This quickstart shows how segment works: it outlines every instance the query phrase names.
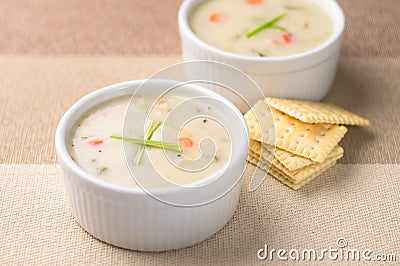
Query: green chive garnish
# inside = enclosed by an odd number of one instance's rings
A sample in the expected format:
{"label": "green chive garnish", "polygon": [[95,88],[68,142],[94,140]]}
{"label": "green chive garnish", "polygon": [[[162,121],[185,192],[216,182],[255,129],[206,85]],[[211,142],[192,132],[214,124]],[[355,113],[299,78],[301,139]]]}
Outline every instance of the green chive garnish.
{"label": "green chive garnish", "polygon": [[[161,122],[152,120],[150,125],[148,126],[144,135],[144,139],[149,140],[150,140],[154,133],[158,128],[161,124]],[[145,148],[144,146],[140,146],[136,154],[135,158],[133,162],[134,165],[139,165],[142,159],[144,152]]]}
{"label": "green chive garnish", "polygon": [[[279,16],[272,19],[264,23],[246,35],[247,38],[250,38],[260,32],[267,28],[272,28],[270,27],[275,25],[274,24],[284,18],[284,17],[288,14],[284,13]],[[279,27],[282,29],[285,29],[281,27]],[[286,32],[286,29],[285,30]]]}
{"label": "green chive garnish", "polygon": [[181,144],[176,143],[166,142],[151,140],[146,140],[133,138],[116,136],[110,136],[110,138],[120,140],[127,141],[131,143],[137,144],[145,146],[157,148],[169,150],[179,152],[183,152]]}
{"label": "green chive garnish", "polygon": [[111,139],[115,139],[119,140],[128,141],[128,142],[141,145],[138,150],[136,154],[135,158],[133,162],[134,165],[139,165],[142,159],[144,152],[145,146],[151,147],[174,151],[181,153],[183,152],[181,144],[177,143],[173,143],[158,141],[151,140],[151,138],[155,132],[162,123],[159,121],[152,121],[150,125],[148,126],[144,135],[144,139],[131,138],[127,137],[115,136],[110,136]]}

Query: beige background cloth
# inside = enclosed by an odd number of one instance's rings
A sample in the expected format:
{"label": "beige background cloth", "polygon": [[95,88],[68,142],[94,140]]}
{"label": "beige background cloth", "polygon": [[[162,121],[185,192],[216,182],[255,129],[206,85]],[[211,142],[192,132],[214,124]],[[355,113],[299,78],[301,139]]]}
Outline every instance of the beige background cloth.
{"label": "beige background cloth", "polygon": [[[400,1],[392,0],[340,1],[347,16],[348,24],[336,81],[326,101],[335,103],[371,120],[373,126],[366,128],[350,127],[342,143],[346,154],[337,165],[300,190],[294,192],[269,176],[255,192],[248,192],[247,186],[253,166],[247,168],[239,206],[232,220],[214,236],[194,246],[180,250],[157,253],[148,253],[125,250],[101,242],[84,231],[73,219],[66,200],[62,173],[57,163],[54,146],[54,134],[57,123],[69,106],[82,96],[98,88],[121,81],[148,77],[163,67],[180,61],[180,51],[175,18],[179,1],[119,1],[47,1],[43,0],[31,1],[0,1],[0,206],[0,265],[31,264],[77,264],[96,265],[139,264],[143,265],[166,264],[184,265],[193,264],[279,264],[279,259],[261,261],[257,259],[257,250],[267,245],[276,249],[321,249],[337,246],[336,240],[342,237],[348,241],[348,248],[371,249],[374,254],[396,254],[399,262],[400,220],[399,216],[400,198],[400,106],[400,44],[399,16]],[[342,263],[325,258],[324,264]]]}

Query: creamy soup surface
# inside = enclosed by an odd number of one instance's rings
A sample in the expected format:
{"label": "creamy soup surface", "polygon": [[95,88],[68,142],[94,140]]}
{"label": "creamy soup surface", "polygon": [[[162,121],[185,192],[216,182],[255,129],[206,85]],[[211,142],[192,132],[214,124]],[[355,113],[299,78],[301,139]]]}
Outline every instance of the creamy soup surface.
{"label": "creamy soup surface", "polygon": [[[205,42],[217,48],[233,53],[253,56],[264,57],[285,56],[300,53],[313,49],[325,42],[331,35],[333,31],[333,24],[330,18],[323,9],[311,0],[209,0],[199,5],[193,12],[190,18],[189,23],[194,33]],[[278,17],[277,21],[256,33],[253,32],[260,26]]]}
{"label": "creamy soup surface", "polygon": [[[70,136],[69,151],[72,158],[82,169],[93,175],[115,184],[136,187],[136,183],[132,177],[125,159],[124,152],[130,165],[137,168],[139,173],[147,175],[149,167],[154,167],[162,177],[172,183],[180,185],[192,183],[210,175],[226,166],[231,156],[231,142],[228,132],[220,123],[210,118],[216,110],[203,101],[198,101],[185,107],[185,112],[193,117],[197,117],[178,127],[169,124],[165,119],[173,110],[179,104],[187,99],[183,97],[171,96],[161,98],[150,112],[153,101],[144,97],[135,98],[133,104],[129,105],[131,96],[124,96],[104,103],[94,108],[81,118],[73,128]],[[168,151],[157,148],[147,147],[140,163],[136,165],[132,163],[141,145],[110,138],[110,136],[120,136],[129,137],[143,139],[144,128],[137,126],[137,114],[144,117],[149,113],[150,120],[164,121],[151,138],[151,140],[161,140],[172,143],[180,143],[183,149],[182,153],[175,151]],[[164,129],[168,134],[160,134]],[[212,139],[212,143],[207,142],[207,138]],[[147,179],[153,176],[146,176]]]}

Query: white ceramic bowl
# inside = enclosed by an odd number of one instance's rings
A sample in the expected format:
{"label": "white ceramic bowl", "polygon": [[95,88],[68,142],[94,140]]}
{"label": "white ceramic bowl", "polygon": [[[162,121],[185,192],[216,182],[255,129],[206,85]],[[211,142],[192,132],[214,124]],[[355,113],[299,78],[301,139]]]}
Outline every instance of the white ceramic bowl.
{"label": "white ceramic bowl", "polygon": [[[206,43],[197,37],[190,28],[189,21],[191,14],[200,3],[208,0],[184,0],[180,8],[178,18],[179,30],[181,38],[183,57],[185,61],[200,60],[207,60],[216,61],[228,64],[237,68],[247,74],[258,84],[265,96],[292,98],[311,100],[321,100],[328,92],[334,80],[340,49],[341,42],[345,24],[345,17],[339,5],[333,0],[312,0],[323,8],[333,21],[334,27],[333,33],[328,40],[316,48],[305,52],[289,56],[275,57],[257,57],[235,54],[224,51],[214,47]],[[192,69],[193,73],[188,73],[189,76],[205,71],[214,75],[218,75],[219,69]],[[248,96],[251,100],[254,92],[246,90],[246,88],[235,88],[244,96]],[[222,82],[225,84],[235,83],[236,76],[221,73],[228,82]]]}
{"label": "white ceramic bowl", "polygon": [[[78,101],[64,115],[58,125],[55,137],[56,150],[60,164],[64,172],[66,192],[73,215],[78,223],[91,234],[103,241],[121,247],[135,250],[148,251],[160,251],[181,248],[194,244],[207,238],[225,225],[229,220],[236,209],[241,187],[241,175],[245,165],[248,146],[248,135],[246,123],[241,114],[236,107],[224,98],[209,90],[189,84],[183,91],[187,96],[194,96],[205,95],[219,100],[221,104],[218,108],[229,114],[228,127],[234,127],[236,133],[232,136],[232,163],[229,168],[203,180],[216,178],[217,182],[212,182],[204,191],[201,187],[188,195],[188,191],[179,187],[167,188],[158,190],[163,196],[190,202],[191,206],[181,207],[176,205],[163,203],[146,193],[140,188],[118,186],[91,175],[82,170],[71,158],[68,152],[66,143],[73,125],[89,110],[100,103],[119,96],[131,95],[144,81],[138,80],[112,85],[93,92]],[[169,88],[173,81],[163,80],[150,80],[145,83],[150,86],[152,91],[156,90],[161,91]],[[208,201],[208,204],[201,204]]]}

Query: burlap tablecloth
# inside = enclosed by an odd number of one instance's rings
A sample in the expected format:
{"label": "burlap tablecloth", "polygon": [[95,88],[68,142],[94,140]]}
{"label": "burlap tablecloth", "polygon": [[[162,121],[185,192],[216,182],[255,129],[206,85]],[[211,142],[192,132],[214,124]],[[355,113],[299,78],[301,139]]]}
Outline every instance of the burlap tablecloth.
{"label": "burlap tablecloth", "polygon": [[[337,165],[300,190],[294,192],[269,176],[254,193],[243,187],[238,209],[230,222],[216,234],[205,241],[189,248],[161,253],[145,253],[120,249],[101,242],[84,231],[73,219],[66,201],[62,174],[56,159],[53,141],[57,122],[69,106],[82,96],[98,88],[121,81],[147,77],[163,67],[181,61],[175,18],[179,1],[170,1],[162,5],[155,1],[27,1],[0,1],[0,193],[0,265],[31,264],[82,264],[93,265],[142,264],[151,265],[164,263],[179,265],[202,264],[250,264],[281,263],[278,258],[262,261],[257,258],[257,251],[266,244],[270,248],[292,250],[338,248],[337,238],[347,239],[347,248],[372,250],[372,259],[378,254],[395,254],[400,261],[399,241],[400,237],[400,132],[400,70],[399,19],[400,1],[392,0],[340,1],[348,18],[348,25],[336,82],[326,100],[335,103],[370,119],[373,126],[366,128],[351,127],[341,144],[345,150],[345,156]],[[325,258],[322,263],[329,264],[346,262]],[[244,177],[247,185],[250,171]]]}

